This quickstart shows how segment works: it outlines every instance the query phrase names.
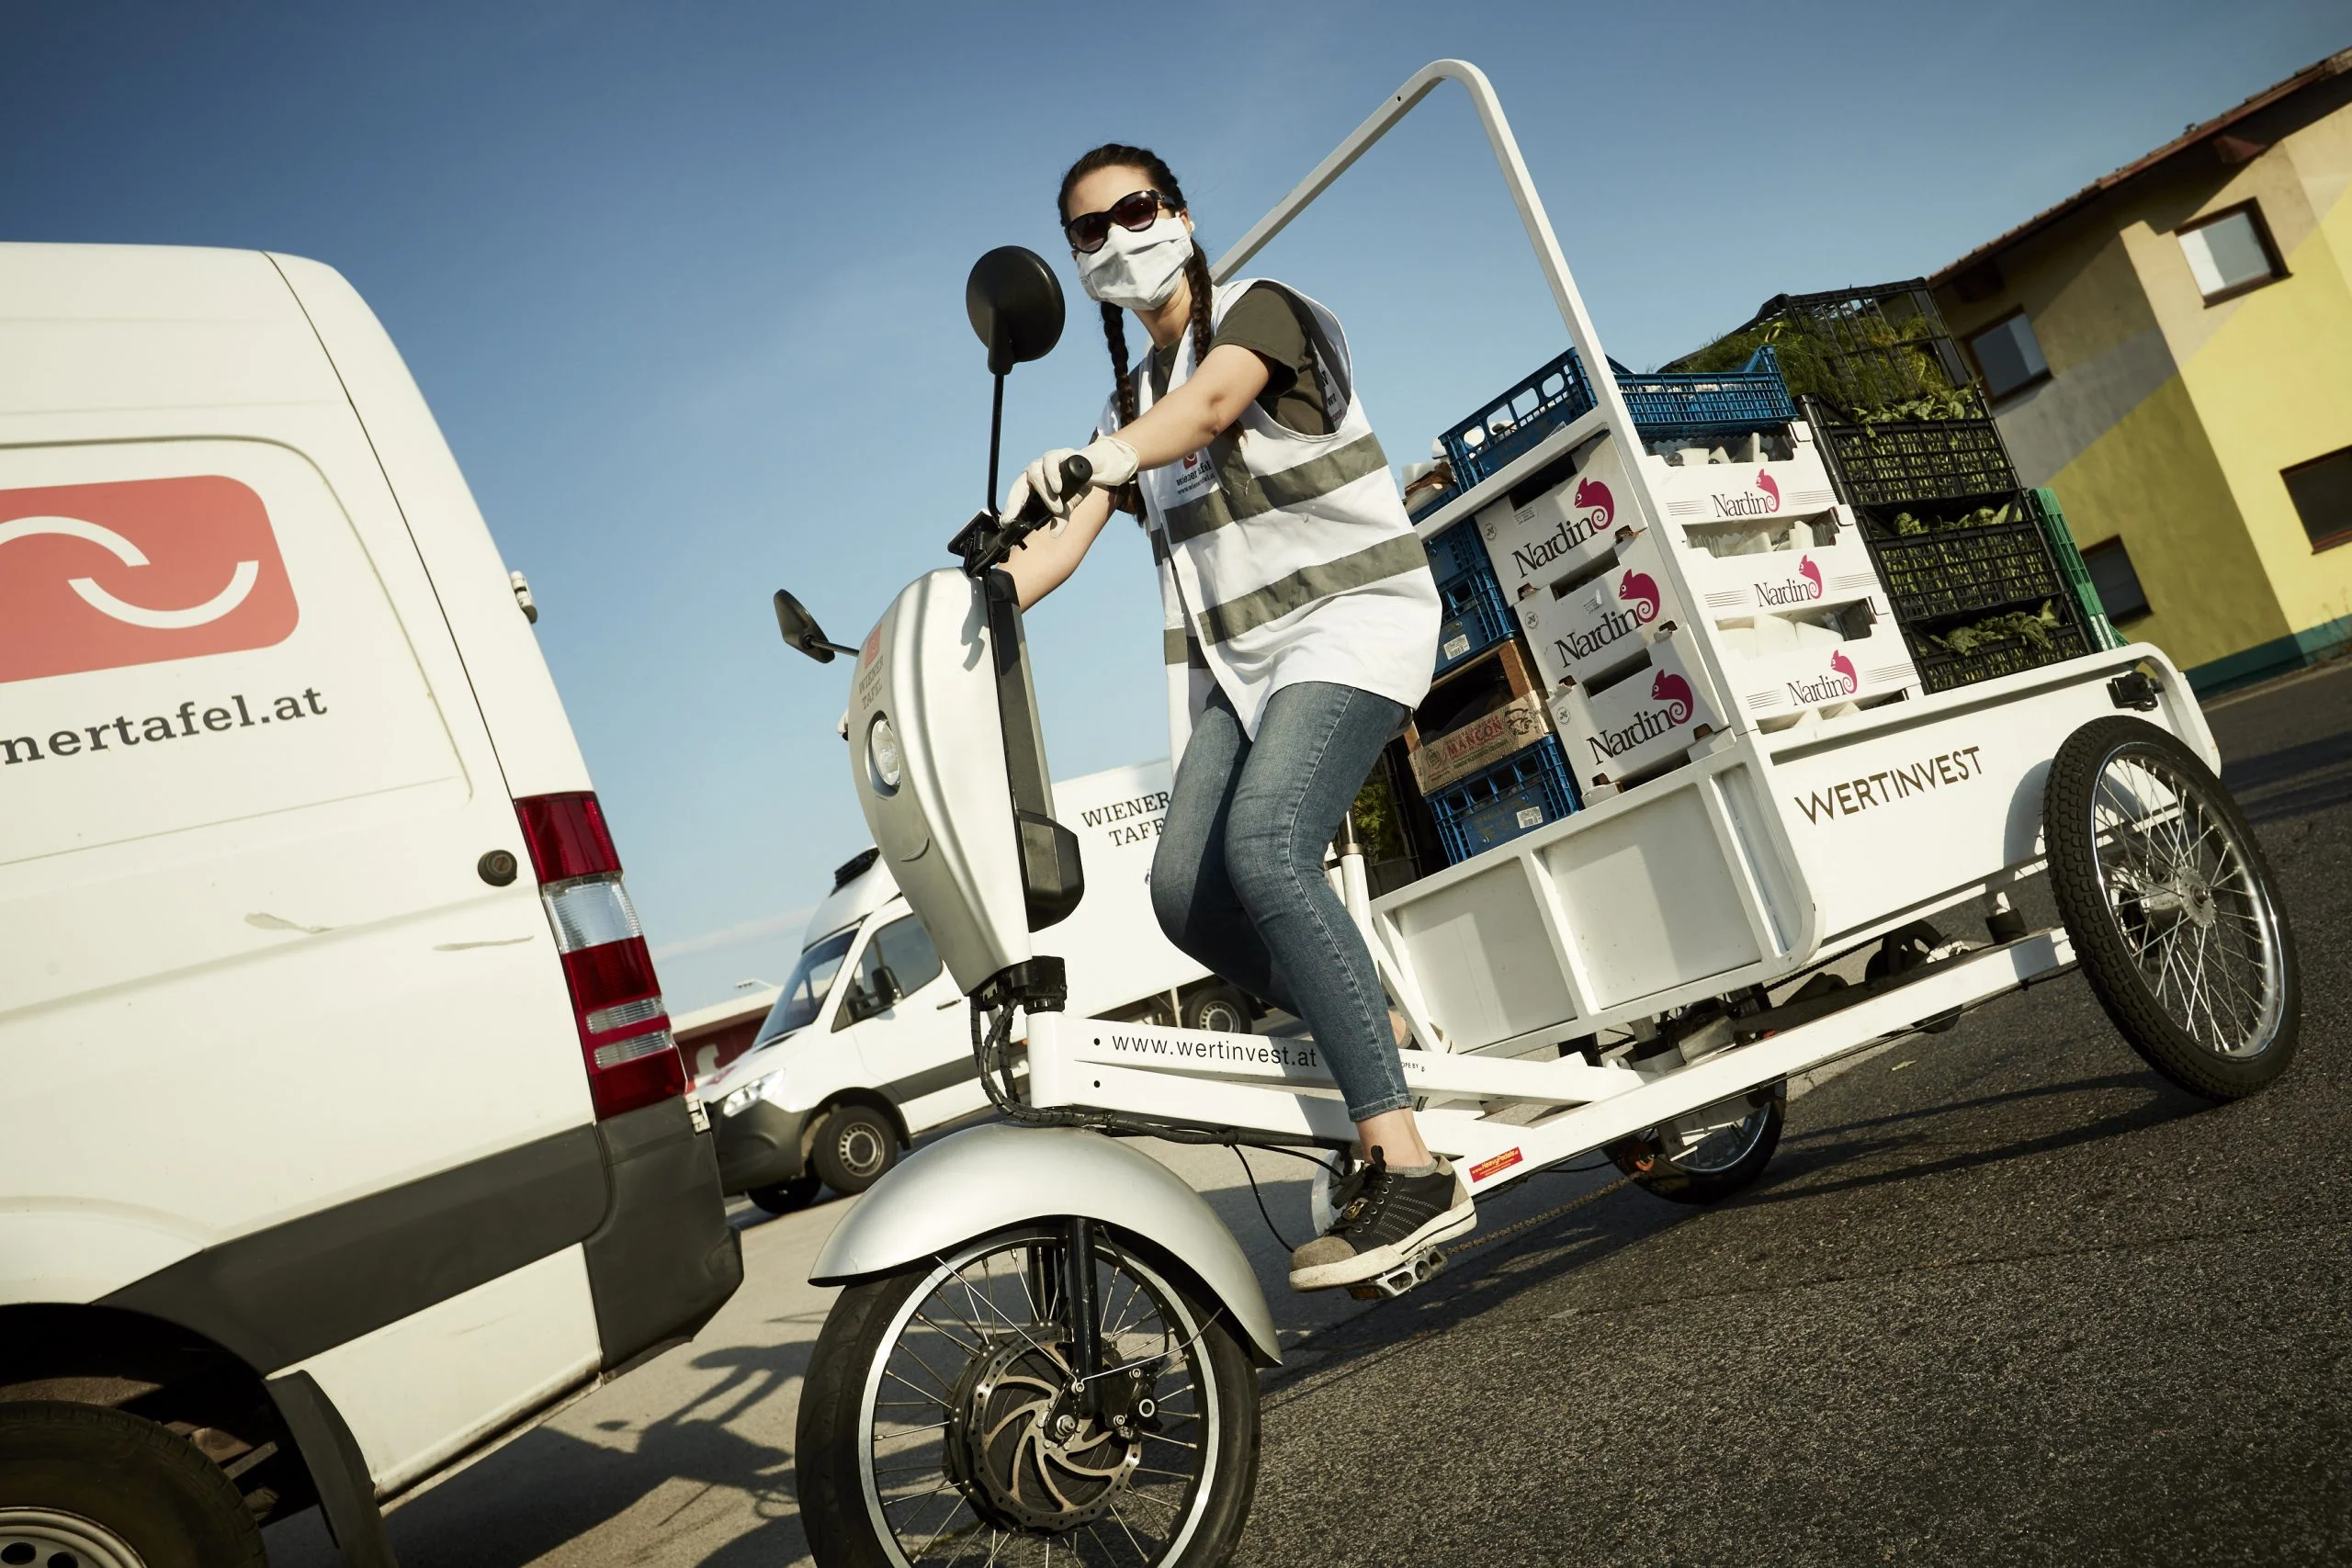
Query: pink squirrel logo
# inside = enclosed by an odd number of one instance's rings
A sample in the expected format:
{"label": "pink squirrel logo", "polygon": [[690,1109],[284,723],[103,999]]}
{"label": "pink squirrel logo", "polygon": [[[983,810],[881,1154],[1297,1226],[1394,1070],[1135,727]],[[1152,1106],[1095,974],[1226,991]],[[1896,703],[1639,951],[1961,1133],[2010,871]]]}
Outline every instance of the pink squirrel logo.
{"label": "pink squirrel logo", "polygon": [[1578,481],[1574,498],[1574,505],[1579,510],[1596,512],[1600,514],[1594,521],[1597,527],[1606,527],[1613,519],[1613,498],[1607,485],[1596,479],[1585,479]]}
{"label": "pink squirrel logo", "polygon": [[1855,665],[1840,651],[1832,652],[1829,662],[1833,671],[1843,680],[1846,692],[1851,694],[1859,688],[1859,676]]}
{"label": "pink squirrel logo", "polygon": [[1651,690],[1652,700],[1668,704],[1669,724],[1679,725],[1688,720],[1694,710],[1693,693],[1687,680],[1673,672],[1661,671],[1655,677]]}
{"label": "pink squirrel logo", "polygon": [[1659,611],[1661,601],[1660,592],[1653,579],[1646,574],[1628,570],[1617,588],[1617,596],[1620,602],[1633,606],[1634,618],[1637,624],[1646,624],[1655,619]]}
{"label": "pink squirrel logo", "polygon": [[1776,512],[1780,509],[1781,499],[1779,486],[1769,471],[1759,472],[1757,487],[1770,498],[1771,509]]}
{"label": "pink squirrel logo", "polygon": [[1818,599],[1824,592],[1822,575],[1818,567],[1807,556],[1801,558],[1798,574],[1811,584],[1811,597]]}

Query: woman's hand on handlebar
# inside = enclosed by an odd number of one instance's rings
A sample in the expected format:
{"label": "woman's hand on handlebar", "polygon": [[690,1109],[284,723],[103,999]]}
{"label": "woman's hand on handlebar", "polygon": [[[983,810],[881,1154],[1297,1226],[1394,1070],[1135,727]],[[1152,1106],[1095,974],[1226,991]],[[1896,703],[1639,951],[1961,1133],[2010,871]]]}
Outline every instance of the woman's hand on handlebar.
{"label": "woman's hand on handlebar", "polygon": [[[1068,518],[1071,506],[1084,495],[1088,485],[1102,490],[1114,490],[1132,480],[1137,470],[1136,453],[1125,441],[1106,436],[1098,438],[1081,449],[1057,448],[1032,461],[1014,482],[1000,516],[1008,523],[1020,518],[1033,500],[1056,520]],[[1076,486],[1069,485],[1065,464],[1071,457],[1084,458],[1088,469],[1086,480]]]}

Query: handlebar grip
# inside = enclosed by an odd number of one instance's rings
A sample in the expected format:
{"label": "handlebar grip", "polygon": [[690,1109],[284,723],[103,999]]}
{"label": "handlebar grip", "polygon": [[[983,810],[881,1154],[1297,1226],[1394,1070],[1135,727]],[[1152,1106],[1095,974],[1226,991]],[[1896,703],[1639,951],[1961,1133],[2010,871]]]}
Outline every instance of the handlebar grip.
{"label": "handlebar grip", "polygon": [[[1084,490],[1092,479],[1091,463],[1082,456],[1074,453],[1063,460],[1060,470],[1061,492],[1066,498]],[[1052,517],[1042,495],[1030,491],[1014,521],[1032,526],[1041,526]]]}

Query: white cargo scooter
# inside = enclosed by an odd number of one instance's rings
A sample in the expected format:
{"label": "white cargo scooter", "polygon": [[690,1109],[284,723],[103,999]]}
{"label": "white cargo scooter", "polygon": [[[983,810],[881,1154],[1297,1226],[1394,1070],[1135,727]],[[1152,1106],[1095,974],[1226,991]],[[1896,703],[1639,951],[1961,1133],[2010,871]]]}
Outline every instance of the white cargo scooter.
{"label": "white cargo scooter", "polygon": [[[1736,722],[1675,771],[1365,905],[1360,874],[1345,878],[1386,985],[1422,1048],[1404,1054],[1425,1137],[1483,1194],[1599,1149],[1661,1196],[1702,1202],[1754,1181],[1778,1142],[1786,1078],[2079,964],[2126,1039],[2168,1078],[2216,1100],[2255,1092],[2288,1065],[2300,1020],[2296,960],[2251,830],[2211,772],[2215,750],[2185,681],[2158,649],[2136,645],[1786,731]],[[1015,593],[998,565],[1038,523],[978,514],[952,545],[965,563],[910,584],[857,650],[830,643],[788,593],[776,602],[786,640],[820,660],[856,654],[846,729],[858,798],[889,868],[972,1005],[975,1055],[1003,1120],[919,1153],[865,1195],[821,1250],[812,1278],[842,1285],[801,1394],[797,1464],[803,1519],[820,1563],[1216,1563],[1233,1550],[1248,1511],[1257,1463],[1256,1364],[1280,1360],[1271,1315],[1239,1248],[1194,1191],[1122,1136],[1330,1149],[1344,1158],[1353,1129],[1311,1044],[1064,1017],[1060,962],[1033,953],[1031,933],[1083,908],[1078,844],[1055,818]],[[1585,367],[1607,365],[1490,87],[1474,66],[1441,61],[1417,73],[1215,267],[1222,281],[1444,78],[1468,87]],[[1037,256],[1008,247],[975,267],[967,301],[997,378],[1053,347],[1063,321],[1059,286]],[[1639,450],[1614,379],[1598,373],[1599,406],[1472,492],[1499,487],[1602,431]],[[1987,944],[1920,941],[1920,921],[1990,897]],[[2029,931],[2007,893],[2047,865],[2064,927]],[[1875,946],[1874,978],[1842,989],[1817,978],[1828,962]],[[1425,1253],[1374,1292],[1410,1289],[1436,1262]],[[1874,778],[1905,809],[1849,809]],[[1662,515],[1634,463],[1636,515]],[[1728,689],[1702,644],[1702,678]]]}

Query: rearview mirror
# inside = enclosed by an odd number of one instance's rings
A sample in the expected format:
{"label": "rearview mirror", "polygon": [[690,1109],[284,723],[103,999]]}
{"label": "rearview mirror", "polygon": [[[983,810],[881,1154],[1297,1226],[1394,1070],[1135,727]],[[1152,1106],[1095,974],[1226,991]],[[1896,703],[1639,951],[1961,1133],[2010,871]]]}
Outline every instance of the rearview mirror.
{"label": "rearview mirror", "polygon": [[1051,267],[1035,253],[1022,246],[1001,246],[982,255],[971,270],[967,284],[967,314],[977,335],[988,350],[989,372],[1001,378],[1016,364],[1041,358],[1057,344],[1065,322],[1065,305],[1059,283]]}
{"label": "rearview mirror", "polygon": [[815,619],[788,591],[778,589],[774,595],[775,612],[780,631],[786,643],[820,663],[831,662],[837,654],[855,655],[858,649],[827,640]]}

